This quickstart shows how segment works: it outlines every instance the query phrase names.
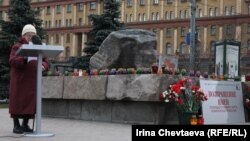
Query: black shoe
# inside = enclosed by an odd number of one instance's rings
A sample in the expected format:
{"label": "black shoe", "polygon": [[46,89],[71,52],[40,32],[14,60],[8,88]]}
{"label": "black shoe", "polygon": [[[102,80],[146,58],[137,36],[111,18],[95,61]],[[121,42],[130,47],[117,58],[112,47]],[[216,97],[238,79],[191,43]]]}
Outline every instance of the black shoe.
{"label": "black shoe", "polygon": [[13,129],[13,133],[19,134],[23,134],[24,133],[23,129],[19,126],[20,127],[14,127]]}
{"label": "black shoe", "polygon": [[22,125],[21,127],[23,132],[27,132],[32,133],[33,131],[28,125],[24,125],[26,126]]}

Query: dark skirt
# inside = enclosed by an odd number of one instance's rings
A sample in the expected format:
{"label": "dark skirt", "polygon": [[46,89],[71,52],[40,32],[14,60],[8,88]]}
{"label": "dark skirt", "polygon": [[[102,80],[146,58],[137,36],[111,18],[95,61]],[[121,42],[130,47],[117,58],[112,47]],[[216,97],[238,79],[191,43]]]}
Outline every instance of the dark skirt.
{"label": "dark skirt", "polygon": [[27,114],[18,115],[16,114],[11,114],[11,118],[23,118],[21,119],[25,118],[34,119],[35,115]]}

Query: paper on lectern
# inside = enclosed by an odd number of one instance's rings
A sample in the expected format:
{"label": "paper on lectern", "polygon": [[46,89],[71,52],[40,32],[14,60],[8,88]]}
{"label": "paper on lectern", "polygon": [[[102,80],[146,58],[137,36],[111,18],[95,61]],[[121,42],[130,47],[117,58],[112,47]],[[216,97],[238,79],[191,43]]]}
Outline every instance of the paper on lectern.
{"label": "paper on lectern", "polygon": [[27,63],[28,62],[29,62],[33,60],[37,60],[37,57],[28,57]]}

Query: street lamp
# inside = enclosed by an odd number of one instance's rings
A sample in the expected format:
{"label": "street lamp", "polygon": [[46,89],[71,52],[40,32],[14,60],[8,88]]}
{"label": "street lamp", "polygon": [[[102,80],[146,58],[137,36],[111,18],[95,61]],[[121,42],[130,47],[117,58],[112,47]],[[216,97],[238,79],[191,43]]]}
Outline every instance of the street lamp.
{"label": "street lamp", "polygon": [[195,30],[196,26],[195,20],[196,10],[196,0],[191,0],[191,18],[190,23],[191,31],[190,38],[191,36],[190,40],[191,38],[190,42],[191,40],[190,44],[191,42],[190,47],[190,70],[194,70],[195,60],[195,56],[196,50],[195,52],[196,48],[195,43],[195,38],[196,30],[195,32],[196,28]]}

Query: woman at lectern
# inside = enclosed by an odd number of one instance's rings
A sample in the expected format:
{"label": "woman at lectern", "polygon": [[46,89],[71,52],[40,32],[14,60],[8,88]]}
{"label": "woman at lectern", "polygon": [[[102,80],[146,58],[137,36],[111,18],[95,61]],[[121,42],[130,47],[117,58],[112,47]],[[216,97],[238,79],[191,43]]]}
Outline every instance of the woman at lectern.
{"label": "woman at lectern", "polygon": [[[36,111],[36,97],[37,63],[37,57],[24,57],[16,55],[16,51],[24,44],[28,44],[32,39],[33,36],[37,33],[35,28],[32,24],[28,24],[23,27],[22,34],[21,38],[12,46],[9,60],[10,68],[10,92],[9,96],[10,100],[9,105],[9,111],[10,115],[13,120],[14,124],[13,133],[21,134],[25,132],[34,132],[28,125],[29,119],[34,118]],[[46,71],[48,68],[48,64],[47,60],[43,59],[42,66],[43,71]],[[21,124],[19,123],[19,119],[23,119]]]}

